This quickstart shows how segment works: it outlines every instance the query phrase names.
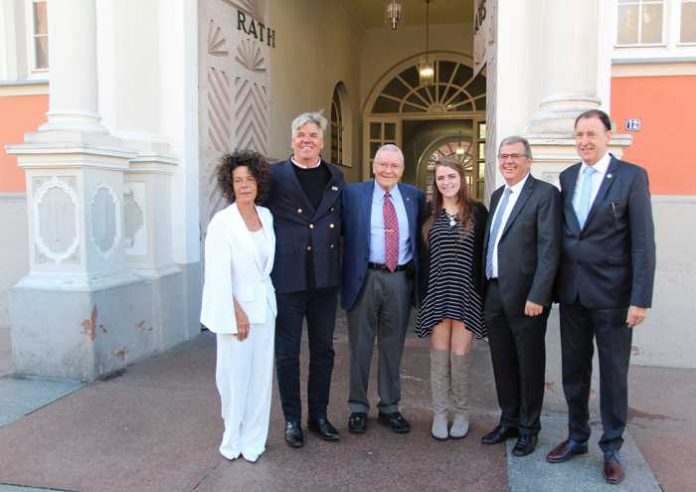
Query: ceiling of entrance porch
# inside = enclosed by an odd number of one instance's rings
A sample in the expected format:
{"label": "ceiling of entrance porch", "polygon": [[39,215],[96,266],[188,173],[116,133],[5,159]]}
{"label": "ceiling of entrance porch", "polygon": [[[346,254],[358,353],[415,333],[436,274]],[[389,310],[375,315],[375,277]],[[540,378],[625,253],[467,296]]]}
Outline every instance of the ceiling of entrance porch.
{"label": "ceiling of entrance porch", "polygon": [[[430,0],[430,24],[444,24],[473,22],[474,0]],[[385,27],[385,10],[388,0],[341,0],[347,10],[358,19],[365,28],[374,28]],[[426,5],[425,0],[400,0],[404,8],[405,18],[403,25],[425,25]]]}

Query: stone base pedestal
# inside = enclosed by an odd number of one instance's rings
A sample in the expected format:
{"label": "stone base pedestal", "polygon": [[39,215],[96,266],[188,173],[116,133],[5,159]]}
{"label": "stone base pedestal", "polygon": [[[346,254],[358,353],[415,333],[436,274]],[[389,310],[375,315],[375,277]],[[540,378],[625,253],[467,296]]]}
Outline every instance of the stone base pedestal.
{"label": "stone base pedestal", "polygon": [[9,304],[12,321],[11,336],[14,372],[19,375],[58,377],[90,381],[118,370],[137,360],[166,350],[197,335],[201,331],[198,320],[199,300],[195,294],[200,288],[200,266],[196,265],[179,265],[180,272],[156,278],[140,279],[131,282],[93,290],[42,289],[21,282],[11,290]]}

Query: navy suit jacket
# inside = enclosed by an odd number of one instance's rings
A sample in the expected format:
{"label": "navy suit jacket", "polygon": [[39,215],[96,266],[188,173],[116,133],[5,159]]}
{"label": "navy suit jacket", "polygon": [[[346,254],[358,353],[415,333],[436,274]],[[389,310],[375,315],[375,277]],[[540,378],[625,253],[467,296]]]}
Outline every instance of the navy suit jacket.
{"label": "navy suit jacket", "polygon": [[563,211],[563,233],[562,256],[556,288],[556,296],[560,303],[568,304],[580,301],[586,308],[625,308],[629,306],[651,307],[655,269],[655,252],[654,229],[647,173],[643,168],[617,159],[613,156],[583,228],[581,230],[572,203],[581,163],[575,164],[560,174]]}
{"label": "navy suit jacket", "polygon": [[[343,245],[342,281],[341,298],[344,309],[348,310],[352,308],[356,301],[361,290],[366,276],[370,249],[370,232],[373,194],[375,183],[373,179],[359,183],[347,185],[343,192],[342,205],[343,209],[342,218],[344,240]],[[420,233],[422,222],[425,216],[425,196],[422,191],[411,185],[399,183],[398,187],[404,203],[409,223],[409,231],[413,257],[413,264],[417,275],[418,271],[420,247]]]}
{"label": "navy suit jacket", "polygon": [[[324,190],[321,202],[317,210],[313,207],[303,190],[297,178],[292,163],[289,159],[271,166],[271,186],[267,205],[274,217],[274,227],[276,238],[276,246],[274,266],[271,276],[276,291],[282,293],[298,292],[314,288],[338,287],[340,282],[340,273],[341,193],[345,185],[342,172],[338,167],[325,161],[331,176]],[[315,286],[307,285],[307,271],[310,260],[315,276]]]}

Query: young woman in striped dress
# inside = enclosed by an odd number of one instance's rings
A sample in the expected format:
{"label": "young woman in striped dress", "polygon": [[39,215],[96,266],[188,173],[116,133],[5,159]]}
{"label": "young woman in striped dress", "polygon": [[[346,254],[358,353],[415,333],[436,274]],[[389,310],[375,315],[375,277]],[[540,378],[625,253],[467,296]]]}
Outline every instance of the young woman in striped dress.
{"label": "young woman in striped dress", "polygon": [[[463,165],[454,159],[443,158],[435,165],[432,214],[423,227],[423,238],[427,246],[426,263],[422,271],[421,303],[416,322],[416,333],[421,337],[431,336],[431,382],[434,417],[431,431],[434,438],[439,440],[465,438],[469,430],[468,400],[470,372],[470,354],[474,336],[481,339],[487,335],[482,308],[482,258],[483,234],[488,212],[484,205],[471,199],[468,195]],[[448,428],[448,414],[450,409],[454,415],[452,427]]]}

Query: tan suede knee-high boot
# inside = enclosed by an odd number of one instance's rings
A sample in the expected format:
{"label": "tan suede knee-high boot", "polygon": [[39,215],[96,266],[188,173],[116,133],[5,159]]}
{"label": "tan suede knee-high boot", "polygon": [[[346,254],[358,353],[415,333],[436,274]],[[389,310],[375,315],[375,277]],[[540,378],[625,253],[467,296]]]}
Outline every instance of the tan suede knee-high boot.
{"label": "tan suede knee-high boot", "polygon": [[449,395],[450,389],[450,366],[449,362],[450,354],[449,350],[438,350],[431,348],[431,385],[433,405],[433,422],[431,432],[434,438],[440,440],[446,440],[448,437],[448,414],[450,403]]}
{"label": "tan suede knee-high boot", "polygon": [[450,357],[451,365],[451,380],[452,396],[454,411],[454,421],[449,433],[449,437],[456,439],[465,438],[469,431],[469,400],[470,378],[471,354],[459,355],[452,353]]}

